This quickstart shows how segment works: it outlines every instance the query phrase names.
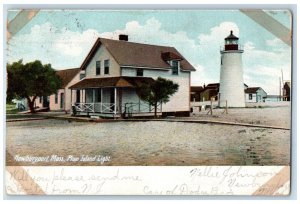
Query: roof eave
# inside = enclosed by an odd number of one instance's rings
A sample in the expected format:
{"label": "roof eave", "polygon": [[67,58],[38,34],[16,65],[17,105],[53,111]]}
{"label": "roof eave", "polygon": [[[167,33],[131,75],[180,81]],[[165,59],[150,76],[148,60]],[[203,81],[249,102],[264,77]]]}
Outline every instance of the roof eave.
{"label": "roof eave", "polygon": [[85,70],[86,66],[94,55],[96,50],[97,50],[97,48],[99,44],[100,42],[101,44],[100,38],[97,38],[97,39],[87,55],[84,60],[80,67],[80,70]]}

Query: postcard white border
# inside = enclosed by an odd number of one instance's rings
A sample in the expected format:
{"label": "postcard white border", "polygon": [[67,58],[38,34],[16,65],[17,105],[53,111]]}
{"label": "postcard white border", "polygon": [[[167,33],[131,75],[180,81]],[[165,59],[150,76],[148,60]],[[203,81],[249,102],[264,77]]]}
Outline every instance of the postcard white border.
{"label": "postcard white border", "polygon": [[[297,146],[296,141],[296,135],[297,137],[296,131],[297,121],[293,120],[293,128],[292,133],[293,133],[292,156],[292,170],[296,175],[296,166],[297,162],[296,158],[296,150]],[[296,48],[297,46],[294,40],[293,45],[293,55],[294,59],[293,68],[294,66],[293,75],[293,81],[295,82],[295,86],[293,90],[293,96],[294,94],[293,103],[293,107],[295,108],[297,107],[296,100],[297,95],[296,92],[297,91],[296,86],[296,79],[298,75],[295,69],[297,60],[297,56]],[[35,3],[35,5],[25,4],[24,6],[24,2],[15,0],[11,1],[4,0],[3,4],[4,3],[9,4],[7,3],[21,4],[25,7],[33,7],[31,6],[37,7],[41,6],[45,8],[45,5],[42,6],[40,1],[30,1],[30,3]],[[290,6],[285,7],[293,10],[294,16],[294,21],[296,21],[294,25],[293,35],[296,40],[296,23],[298,26],[299,22],[296,20],[299,18],[295,15],[296,13],[296,7]],[[224,8],[232,6],[234,8],[240,5],[222,5],[214,6],[210,5],[209,8],[213,7]],[[5,48],[4,43],[5,39],[3,34],[5,30],[5,22],[2,28],[1,36],[2,36],[1,40],[3,40],[2,44]],[[293,4],[299,3],[295,0],[289,0],[285,1],[278,1],[278,3],[285,3],[283,4],[291,3],[295,3]],[[1,129],[5,136],[5,117],[1,127]],[[270,3],[270,1],[258,1],[256,7],[260,7],[259,3],[260,4]],[[248,3],[244,8],[249,8],[249,7],[253,8],[253,6],[248,4],[254,2],[252,1],[247,1],[244,3]],[[4,177],[7,173],[5,170],[5,163],[2,163],[3,175]],[[0,114],[4,115],[5,105],[1,106]],[[5,66],[5,59],[3,48],[1,52],[3,57],[3,67]],[[70,3],[67,1],[60,1],[56,0],[51,3]],[[281,6],[279,5],[273,5],[269,4],[264,8],[274,8],[274,6]],[[54,7],[61,8],[65,8],[67,5],[57,5]],[[239,1],[227,1],[227,3],[242,3]],[[2,91],[0,97],[5,100],[5,95]],[[4,90],[5,84],[4,81],[1,85],[2,90]],[[208,2],[209,1],[203,3],[215,3],[216,1],[213,0]],[[153,3],[160,4],[160,1],[150,1]],[[1,156],[5,158],[5,148]],[[5,79],[5,70],[3,69],[3,79]],[[296,114],[294,111],[293,115],[293,119],[296,119]],[[82,5],[77,5],[77,8],[82,8]],[[83,1],[72,1],[75,3],[81,2]],[[1,17],[2,22],[4,22],[3,18],[3,14]],[[185,1],[185,3],[191,3],[191,1]],[[5,14],[2,6],[1,11]],[[8,4],[3,7],[7,9]],[[2,185],[1,190],[5,191]],[[122,1],[118,1],[118,3],[122,4]],[[54,6],[50,4],[50,8]],[[294,196],[295,196],[296,192],[293,192]],[[206,8],[207,5],[204,5],[204,8]],[[91,3],[91,1],[87,1],[87,2]],[[217,1],[220,3],[222,3],[221,1]],[[131,7],[128,4],[127,7]],[[73,5],[72,8],[76,8]],[[297,114],[298,112],[300,110],[297,110]],[[4,158],[3,162],[5,162]],[[298,43],[299,46],[299,40]],[[294,184],[295,187],[295,181]],[[140,2],[135,2],[138,3]],[[283,6],[285,5],[280,5]],[[292,182],[293,184],[293,179]]]}

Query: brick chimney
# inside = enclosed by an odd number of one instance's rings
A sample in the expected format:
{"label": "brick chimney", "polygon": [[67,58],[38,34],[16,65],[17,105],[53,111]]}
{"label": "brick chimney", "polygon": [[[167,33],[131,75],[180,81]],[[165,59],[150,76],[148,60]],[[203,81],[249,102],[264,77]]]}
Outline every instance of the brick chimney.
{"label": "brick chimney", "polygon": [[128,41],[128,35],[122,34],[119,35],[119,40]]}

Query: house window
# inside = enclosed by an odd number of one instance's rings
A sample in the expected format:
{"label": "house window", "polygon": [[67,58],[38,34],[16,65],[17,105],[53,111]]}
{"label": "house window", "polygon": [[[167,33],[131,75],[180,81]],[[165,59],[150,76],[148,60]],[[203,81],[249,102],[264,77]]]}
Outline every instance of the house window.
{"label": "house window", "polygon": [[175,60],[173,60],[172,62],[171,60],[172,74],[174,75],[178,75],[179,61]]}
{"label": "house window", "polygon": [[96,75],[100,75],[101,65],[101,61],[96,61]]}
{"label": "house window", "polygon": [[39,103],[42,103],[42,97],[39,97]]}
{"label": "house window", "polygon": [[55,104],[59,103],[58,102],[58,94],[56,92],[55,97]]}
{"label": "house window", "polygon": [[104,74],[109,74],[109,60],[104,60]]}
{"label": "house window", "polygon": [[252,100],[252,94],[249,94],[249,100]]}
{"label": "house window", "polygon": [[85,73],[81,73],[80,75],[80,79],[81,81],[84,77],[85,79]]}
{"label": "house window", "polygon": [[136,76],[143,76],[143,69],[137,69],[136,72]]}

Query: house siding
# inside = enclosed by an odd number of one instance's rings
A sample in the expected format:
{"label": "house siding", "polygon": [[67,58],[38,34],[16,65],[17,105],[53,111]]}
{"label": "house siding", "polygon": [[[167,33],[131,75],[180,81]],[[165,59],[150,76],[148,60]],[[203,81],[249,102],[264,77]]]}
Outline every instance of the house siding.
{"label": "house siding", "polygon": [[80,81],[80,72],[75,75],[75,76],[68,84],[65,88],[64,91],[65,89],[65,111],[71,111],[72,104],[71,103],[71,99],[73,104],[74,103],[76,98],[76,92],[73,92],[72,95],[72,100],[71,97],[71,89],[69,89],[69,87]]}
{"label": "house siding", "polygon": [[[64,108],[65,104],[64,103],[62,109],[61,106],[61,102],[62,98],[61,97],[61,93],[65,94],[65,89],[60,89],[57,91],[58,99],[56,104],[55,101],[55,94],[50,95],[49,100],[49,106],[50,110],[64,110]],[[65,100],[64,98],[63,100]]]}
{"label": "house siding", "polygon": [[[143,77],[152,77],[153,79],[157,79],[158,77],[162,77],[171,80],[179,85],[179,89],[178,90],[174,95],[170,97],[170,101],[167,103],[162,105],[162,112],[166,112],[190,111],[190,100],[189,102],[190,96],[189,97],[190,87],[190,72],[187,72],[179,71],[178,75],[172,75],[172,71],[171,69],[166,71],[164,70],[152,69],[144,69]],[[136,76],[136,69],[134,68],[127,68],[123,67],[121,68],[122,76]]]}
{"label": "house siding", "polygon": [[[257,90],[256,93],[245,93],[245,101],[248,102],[264,102],[264,98],[268,97],[267,96],[267,93],[262,89],[261,88]],[[249,94],[252,94],[252,100],[249,99]]]}
{"label": "house siding", "polygon": [[[246,93],[245,96],[245,101],[248,102],[257,102],[257,98],[256,100],[257,96],[256,98],[256,93]],[[252,98],[250,101],[249,96],[251,94],[252,94]]]}
{"label": "house siding", "polygon": [[267,97],[267,93],[262,89],[259,89],[257,92],[257,102],[262,102],[265,100],[263,99]]}
{"label": "house siding", "polygon": [[[100,46],[98,50],[96,52],[94,56],[88,64],[85,70],[86,78],[94,78],[111,77],[120,76],[120,67],[113,57],[104,46]],[[106,60],[109,59],[110,61],[109,70],[109,74],[104,74],[104,60]],[[100,75],[96,75],[96,61],[101,61],[101,64]]]}
{"label": "house siding", "polygon": [[[78,73],[68,84],[68,85],[64,87],[66,88],[60,89],[57,91],[58,97],[57,103],[55,103],[55,94],[50,95],[49,98],[49,106],[50,110],[58,111],[59,110],[65,111],[69,112],[71,109],[71,89],[70,91],[69,87],[76,83],[80,81],[80,73]],[[39,97],[37,97],[35,101],[35,106],[42,107],[43,107],[43,103],[40,103]],[[75,102],[76,98],[76,91],[73,91],[72,100],[73,104]],[[63,108],[61,108],[61,102],[62,98],[61,97],[61,93],[64,93],[64,99]]]}
{"label": "house siding", "polygon": [[[41,107],[39,108],[43,107],[43,98],[41,97],[37,97],[35,100],[35,107]],[[41,100],[41,104],[40,102],[40,98],[42,98]]]}

